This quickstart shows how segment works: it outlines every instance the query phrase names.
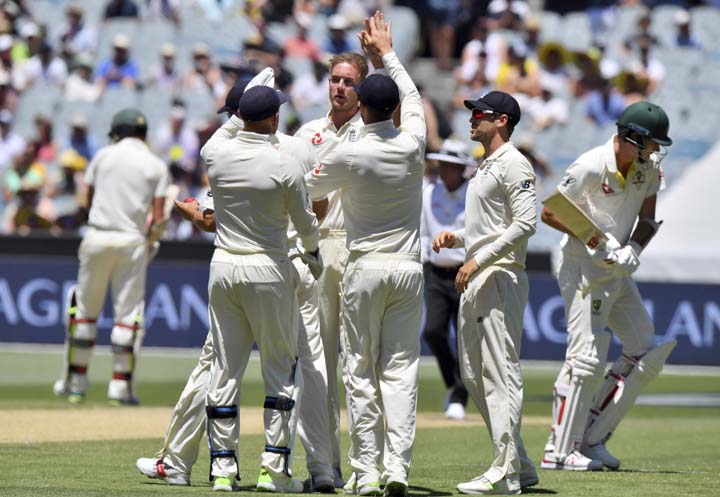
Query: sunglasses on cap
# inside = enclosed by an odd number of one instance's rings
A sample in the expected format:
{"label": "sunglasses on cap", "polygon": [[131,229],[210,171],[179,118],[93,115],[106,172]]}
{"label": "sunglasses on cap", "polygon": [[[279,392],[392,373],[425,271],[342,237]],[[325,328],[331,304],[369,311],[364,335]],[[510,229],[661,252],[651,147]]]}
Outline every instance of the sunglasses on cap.
{"label": "sunglasses on cap", "polygon": [[471,115],[473,119],[480,120],[486,117],[488,117],[494,115],[501,115],[500,113],[488,110],[487,110],[475,108],[471,110]]}

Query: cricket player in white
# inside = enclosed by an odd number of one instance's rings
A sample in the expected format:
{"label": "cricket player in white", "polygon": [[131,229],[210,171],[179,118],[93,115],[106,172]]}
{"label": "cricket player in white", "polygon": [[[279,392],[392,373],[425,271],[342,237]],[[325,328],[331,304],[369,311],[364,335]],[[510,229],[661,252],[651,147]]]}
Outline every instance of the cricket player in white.
{"label": "cricket player in white", "polygon": [[217,219],[216,248],[211,265],[209,287],[209,312],[214,353],[207,403],[208,429],[214,490],[231,491],[237,470],[236,451],[238,440],[237,407],[240,383],[254,341],[258,343],[266,392],[265,407],[266,446],[262,458],[262,466],[275,491],[296,493],[302,491],[302,483],[290,477],[289,460],[292,445],[291,414],[294,404],[298,350],[297,273],[288,258],[287,228],[289,215],[298,233],[306,257],[317,259],[318,226],[305,191],[301,167],[297,159],[275,148],[270,138],[277,130],[279,107],[287,98],[270,87],[258,86],[245,91],[237,107],[246,127],[231,140],[216,140],[214,135],[200,153],[207,166]]}
{"label": "cricket player in white", "polygon": [[[299,256],[293,258],[293,263],[300,276],[298,295],[301,317],[298,341],[299,357],[303,380],[303,386],[298,405],[298,432],[307,454],[307,466],[310,477],[304,486],[307,490],[319,492],[332,492],[334,488],[333,474],[330,462],[329,436],[325,396],[327,391],[327,376],[318,319],[317,288],[314,278]],[[163,443],[163,448],[155,458],[138,458],[136,466],[142,473],[152,478],[161,478],[173,485],[189,485],[192,467],[196,460],[206,421],[205,400],[210,378],[210,366],[212,355],[212,338],[209,332],[198,363],[191,374],[173,412]],[[228,113],[230,119],[218,132],[218,140],[232,140],[244,125],[236,115],[238,102],[245,89],[258,85],[274,87],[274,71],[267,67],[250,81],[237,83],[227,95],[225,104],[217,113]],[[210,193],[201,201],[175,202],[181,214],[203,231],[216,232],[214,203]],[[271,137],[275,146],[297,158],[305,173],[317,165],[317,157],[310,143],[279,133]],[[297,235],[291,224],[288,229],[289,245],[295,251]],[[258,484],[265,490],[272,491],[272,479]]]}
{"label": "cricket player in white", "polygon": [[[77,284],[70,292],[68,309],[66,355],[63,377],[54,384],[54,393],[67,396],[72,403],[82,400],[88,387],[87,370],[97,334],[97,319],[102,309],[109,285],[112,291],[114,323],[111,334],[113,357],[113,373],[108,388],[108,398],[115,403],[138,404],[134,389],[134,375],[144,334],[143,318],[146,272],[152,244],[159,237],[166,222],[163,216],[165,193],[169,184],[169,175],[166,165],[150,151],[144,141],[147,133],[147,123],[144,115],[134,109],[126,109],[113,116],[110,134],[113,143],[100,150],[87,168],[85,179],[88,186],[89,225],[79,249],[80,265]],[[149,228],[147,224],[148,211],[152,213]]]}
{"label": "cricket player in white", "polygon": [[[340,338],[340,284],[347,262],[346,234],[339,191],[328,194],[328,210],[320,226],[320,251],[324,268],[318,283],[320,327],[329,382],[327,395],[330,429],[332,460],[336,488],[343,487],[343,481],[341,468],[342,460],[340,449],[340,402],[337,382],[338,354]],[[354,88],[367,77],[368,67],[363,55],[352,52],[345,52],[334,57],[330,63],[329,94],[331,109],[327,116],[306,123],[294,135],[311,143],[321,160],[332,153],[339,144],[356,139],[363,124],[359,109],[358,95]]]}
{"label": "cricket player in white", "polygon": [[529,287],[525,269],[527,240],[536,230],[536,215],[535,174],[530,163],[509,140],[513,130],[521,118],[520,106],[512,96],[504,92],[492,91],[473,101],[465,101],[465,106],[471,110],[471,139],[482,143],[486,151],[486,157],[470,181],[467,190],[465,228],[451,232],[441,232],[433,241],[433,249],[466,247],[465,263],[458,271],[455,284],[458,291],[462,292],[459,322],[459,350],[461,374],[465,385],[484,419],[494,446],[494,459],[489,469],[482,475],[456,487],[462,493],[477,495],[492,494],[521,494],[521,488],[537,484],[538,480],[533,464],[527,456],[520,434],[523,393],[521,371],[519,362],[524,310],[528,300]]}
{"label": "cricket player in white", "polygon": [[[610,241],[603,247],[589,247],[574,236],[572,229],[545,207],[542,214],[542,221],[566,234],[561,245],[561,259],[557,277],[564,303],[568,330],[566,360],[554,385],[553,424],[542,463],[544,469],[586,470],[617,469],[621,463],[604,446],[645,385],[659,374],[676,341],[655,344],[653,326],[631,275],[639,266],[639,256],[661,225],[655,219],[656,194],[661,187],[662,177],[660,146],[671,146],[668,117],[660,107],[648,102],[639,102],[627,107],[617,122],[618,132],[607,143],[580,156],[568,169],[558,189],[592,219]],[[622,343],[622,356],[612,364],[602,384],[611,337],[608,326]]]}
{"label": "cricket player in white", "polygon": [[[351,440],[353,447],[349,460],[357,476],[355,491],[362,495],[381,495],[381,478],[386,481],[385,493],[389,495],[406,495],[415,429],[419,344],[422,298],[422,270],[419,260],[419,229],[426,129],[421,98],[414,84],[391,48],[390,26],[379,12],[366,22],[366,30],[360,35],[363,47],[376,67],[384,66],[390,77],[377,74],[368,77],[358,88],[364,125],[356,139],[341,145],[306,177],[311,195],[317,198],[339,189],[348,236],[349,260],[342,281],[342,331],[345,382],[349,400]],[[396,129],[392,120],[392,113],[401,101],[401,128]]]}

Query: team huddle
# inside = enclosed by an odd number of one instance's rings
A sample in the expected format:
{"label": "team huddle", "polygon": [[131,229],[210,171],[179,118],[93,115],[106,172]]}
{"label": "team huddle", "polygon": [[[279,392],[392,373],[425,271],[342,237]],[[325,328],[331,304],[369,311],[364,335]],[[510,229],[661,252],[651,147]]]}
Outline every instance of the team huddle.
{"label": "team huddle", "polygon": [[[537,208],[534,168],[509,139],[522,114],[513,96],[496,90],[468,102],[471,139],[484,145],[485,158],[469,178],[448,172],[435,185],[463,215],[453,229],[423,210],[426,129],[422,98],[393,50],[390,25],[378,11],[358,34],[365,56],[347,51],[331,60],[329,115],[307,123],[293,137],[278,132],[279,110],[288,97],[276,89],[272,68],[232,87],[221,110],[230,117],[201,150],[211,188],[206,198],[173,202],[176,209],[201,230],[216,233],[208,286],[210,328],[199,360],[177,402],[159,454],[136,461],[139,472],[174,485],[188,485],[205,430],[210,446],[210,477],[214,491],[234,491],[238,480],[239,400],[242,380],[254,343],[258,346],[265,393],[263,420],[266,434],[256,490],[281,493],[315,492],[406,497],[415,436],[424,276],[421,254],[436,266],[434,286],[446,285],[456,295],[457,351],[450,350],[442,334],[433,347],[450,391],[450,404],[464,406],[468,395],[480,411],[493,443],[493,463],[482,475],[456,486],[464,494],[518,494],[540,481],[520,435],[523,393],[519,351],[529,290],[525,267],[527,241],[536,230]],[[571,165],[540,219],[565,234],[557,276],[564,301],[568,332],[567,358],[553,387],[553,423],[540,465],[545,469],[584,471],[620,468],[620,462],[605,445],[645,385],[660,372],[675,343],[655,344],[653,327],[632,277],[641,253],[661,226],[655,219],[656,192],[662,187],[662,148],[672,144],[666,112],[652,103],[640,102],[628,107],[618,121],[618,132],[606,144],[584,153]],[[88,166],[90,226],[80,246],[78,283],[69,296],[65,368],[53,391],[73,402],[81,402],[88,387],[87,372],[97,332],[97,319],[110,284],[115,322],[112,332],[113,372],[107,396],[117,404],[137,404],[133,380],[141,341],[145,274],[172,205],[167,168],[144,145],[148,125],[140,111],[125,110],[114,117],[108,144]],[[343,476],[340,443],[340,400],[335,377],[340,362],[346,393],[352,475]],[[309,480],[293,479],[292,456],[296,433],[304,447]],[[608,328],[622,341],[623,353],[605,374],[610,335]],[[454,168],[467,164],[447,150],[436,156]],[[376,71],[368,76],[367,57]],[[457,257],[438,256],[456,249]]]}

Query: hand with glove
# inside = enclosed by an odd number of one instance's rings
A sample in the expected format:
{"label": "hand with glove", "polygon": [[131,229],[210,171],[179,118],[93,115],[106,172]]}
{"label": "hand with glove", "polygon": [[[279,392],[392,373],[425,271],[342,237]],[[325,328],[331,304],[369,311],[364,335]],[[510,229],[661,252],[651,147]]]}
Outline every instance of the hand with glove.
{"label": "hand with glove", "polygon": [[619,278],[629,277],[631,275],[637,270],[640,264],[638,253],[632,243],[624,246],[615,252],[617,258],[613,266],[611,271],[613,275]]}
{"label": "hand with glove", "polygon": [[298,239],[296,246],[291,248],[289,251],[289,258],[292,259],[299,257],[303,263],[307,266],[314,278],[318,280],[323,270],[323,263],[318,248],[313,252],[306,252],[302,244]]}
{"label": "hand with glove", "polygon": [[611,233],[604,233],[606,241],[594,248],[586,245],[586,248],[594,263],[599,266],[610,270],[617,261],[618,251],[623,247]]}

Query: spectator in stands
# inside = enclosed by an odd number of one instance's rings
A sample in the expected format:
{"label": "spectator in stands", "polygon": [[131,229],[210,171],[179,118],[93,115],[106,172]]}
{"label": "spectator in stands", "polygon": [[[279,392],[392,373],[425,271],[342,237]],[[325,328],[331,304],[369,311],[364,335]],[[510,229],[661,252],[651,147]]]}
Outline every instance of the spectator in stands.
{"label": "spectator in stands", "polygon": [[210,49],[205,43],[199,43],[194,45],[192,50],[193,66],[185,75],[183,82],[184,91],[196,91],[207,90],[216,99],[224,99],[226,91],[226,85],[222,78],[221,70],[212,62]]}
{"label": "spectator in stands", "polygon": [[105,7],[103,18],[104,21],[115,18],[128,18],[139,19],[139,10],[137,4],[132,0],[110,0]]}
{"label": "spectator in stands", "polygon": [[528,17],[524,23],[524,35],[523,40],[529,52],[532,56],[536,55],[540,46],[540,36],[542,28],[541,20],[537,17],[533,16],[534,17]]}
{"label": "spectator in stands", "polygon": [[651,33],[651,12],[648,10],[638,18],[637,25],[637,31],[625,39],[624,44],[625,49],[629,52],[633,51],[637,48],[639,43],[642,38],[647,38],[650,44],[656,46],[660,45],[659,39]]}
{"label": "spectator in stands", "polygon": [[176,67],[176,57],[177,51],[175,46],[171,43],[164,43],[160,48],[160,56],[161,60],[160,64],[153,69],[151,77],[146,84],[149,86],[155,86],[172,94],[179,93],[181,85],[181,78]]}
{"label": "spectator in stands", "polygon": [[540,79],[541,92],[539,96],[534,97],[527,99],[523,106],[523,110],[530,118],[532,126],[535,131],[540,131],[555,125],[563,125],[567,122],[568,116],[568,103],[565,98],[558,95],[563,89],[562,83],[558,83],[558,81],[542,75]]}
{"label": "spectator in stands", "polygon": [[97,35],[95,30],[92,26],[85,23],[84,18],[84,12],[81,6],[75,4],[71,4],[65,9],[66,19],[66,24],[61,31],[60,40],[63,45],[69,47],[73,53],[79,54],[82,53],[95,53],[97,46]]}
{"label": "spectator in stands", "polygon": [[93,74],[92,57],[88,54],[79,54],[75,58],[73,63],[74,67],[66,83],[64,97],[68,102],[93,102],[97,100],[102,90],[100,86],[96,84],[93,78]]}
{"label": "spectator in stands", "polygon": [[2,34],[0,37],[0,70],[4,71],[9,77],[11,86],[16,90],[20,92],[24,90],[26,85],[25,74],[21,67],[15,64],[12,58],[12,50],[14,43],[12,36],[8,34]]}
{"label": "spectator in stands", "polygon": [[582,97],[595,90],[602,88],[604,84],[600,68],[600,56],[599,52],[593,50],[585,52],[573,52],[573,59],[578,73],[571,79],[572,93],[574,97]]}
{"label": "spectator in stands", "polygon": [[[606,39],[606,33],[615,25],[617,17],[617,0],[594,0],[589,3],[586,12],[588,16],[592,40],[595,42]],[[566,5],[570,11],[575,4],[572,2],[557,2],[557,3]],[[562,13],[566,13],[563,9]]]}
{"label": "spectator in stands", "polygon": [[180,25],[181,18],[180,13],[180,4],[181,0],[145,0],[147,6],[148,18],[152,19],[161,18],[161,17],[169,20],[176,26]]}
{"label": "spectator in stands", "polygon": [[537,56],[540,63],[540,78],[548,83],[553,85],[556,94],[563,95],[568,88],[569,82],[569,73],[566,64],[569,59],[569,54],[562,44],[552,41],[544,43],[538,47]]}
{"label": "spectator in stands", "polygon": [[35,160],[42,162],[46,164],[50,164],[54,162],[56,157],[56,145],[53,136],[53,125],[49,118],[42,114],[36,114],[33,121],[36,129],[36,136],[32,143],[35,150]]}
{"label": "spectator in stands", "polygon": [[480,63],[477,67],[473,78],[466,83],[463,83],[457,86],[453,99],[453,107],[458,110],[466,110],[464,103],[465,100],[475,100],[492,90],[492,86],[485,76],[485,57],[484,52],[479,56]]}
{"label": "spectator in stands", "polygon": [[113,38],[112,44],[113,48],[113,57],[101,63],[97,70],[97,83],[101,89],[122,87],[134,89],[136,85],[138,77],[138,69],[136,65],[130,58],[130,40],[125,34],[119,33]]}
{"label": "spectator in stands", "polygon": [[540,74],[538,65],[535,61],[528,57],[527,49],[522,42],[516,42],[510,48],[508,52],[508,60],[502,63],[498,69],[496,80],[497,89],[511,94],[521,93],[532,96],[539,94],[539,78]]}
{"label": "spectator in stands", "polygon": [[[297,80],[293,83],[290,95],[292,99],[293,107],[299,112],[308,107],[319,106],[327,107],[327,99],[329,82],[328,65],[316,59],[313,63],[313,72],[300,75]],[[322,115],[326,115],[324,111]]]}
{"label": "spectator in stands", "polygon": [[488,14],[492,19],[495,29],[506,30],[517,32],[522,31],[523,24],[530,12],[527,2],[520,0],[492,0],[488,6]]}
{"label": "spectator in stands", "polygon": [[0,112],[0,173],[13,164],[26,148],[26,143],[23,138],[12,130],[13,116],[12,112],[3,108]]}
{"label": "spectator in stands", "polygon": [[677,47],[697,49],[702,49],[702,45],[695,35],[692,34],[690,20],[691,22],[690,14],[685,10],[680,10],[675,15],[675,23],[676,29],[675,44]]}
{"label": "spectator in stands", "polygon": [[84,182],[84,172],[88,163],[87,159],[79,154],[73,149],[68,149],[61,154],[60,161],[60,168],[56,177],[51,179],[50,196],[52,202],[53,218],[58,229],[63,232],[77,231],[85,221],[87,214],[85,207],[87,194],[87,188]]}
{"label": "spectator in stands", "polygon": [[320,60],[320,50],[318,45],[308,37],[308,31],[312,24],[312,17],[303,12],[299,12],[295,18],[295,21],[298,27],[298,31],[296,35],[287,39],[284,46],[285,56],[287,57],[304,58],[312,60]]}
{"label": "spectator in stands", "polygon": [[3,175],[3,199],[6,203],[12,199],[20,189],[23,181],[30,180],[44,184],[46,177],[46,168],[44,164],[35,160],[35,148],[32,143],[23,143],[23,147],[18,152],[13,161],[12,166],[5,171]]}
{"label": "spectator in stands", "polygon": [[54,220],[52,216],[52,202],[42,192],[44,182],[33,177],[25,177],[22,182],[17,192],[17,196],[11,204],[7,206],[3,214],[3,223],[5,232],[26,235],[30,232],[48,230],[52,228]]}
{"label": "spectator in stands", "polygon": [[179,179],[187,175],[191,184],[195,178],[199,155],[199,146],[197,134],[186,122],[186,110],[184,102],[178,99],[174,99],[172,105],[168,121],[159,127],[153,142],[153,151],[168,164],[173,178]]}
{"label": "spectator in stands", "polygon": [[72,116],[69,123],[70,132],[69,136],[62,146],[63,153],[71,149],[73,150],[88,162],[93,158],[100,145],[94,136],[89,134],[88,129],[89,124],[87,118],[82,114],[77,113]]}
{"label": "spectator in stands", "polygon": [[347,38],[346,31],[349,27],[348,22],[345,17],[339,14],[334,14],[328,18],[327,24],[328,30],[328,37],[323,46],[323,51],[327,53],[335,55],[344,52],[357,50],[357,44]]}
{"label": "spectator in stands", "polygon": [[651,53],[652,41],[649,35],[645,35],[638,38],[637,43],[637,50],[638,54],[636,59],[631,62],[629,67],[638,77],[648,79],[648,85],[647,92],[651,93],[655,92],[662,82],[665,76],[665,66],[656,58],[652,57]]}
{"label": "spectator in stands", "polygon": [[497,74],[498,69],[505,56],[506,46],[504,39],[498,32],[489,30],[487,19],[481,16],[474,24],[472,30],[472,39],[464,46],[461,57],[461,67],[455,73],[455,77],[459,84],[468,83],[475,78],[476,73],[480,65],[480,61],[479,57],[483,57],[485,76],[488,80],[494,80]]}
{"label": "spectator in stands", "polygon": [[427,0],[430,23],[430,47],[432,55],[436,62],[438,69],[445,71],[449,71],[452,67],[451,60],[453,56],[455,40],[455,26],[458,21],[461,7],[460,0]]}
{"label": "spectator in stands", "polygon": [[599,88],[590,92],[585,99],[586,110],[586,114],[589,119],[599,127],[601,127],[616,122],[626,107],[624,98],[620,92],[607,80],[603,79]]}
{"label": "spectator in stands", "polygon": [[20,36],[13,48],[12,57],[14,61],[25,61],[38,54],[42,45],[46,41],[43,37],[44,33],[41,33],[39,26],[33,22],[27,22],[21,26],[19,34]]}
{"label": "spectator in stands", "polygon": [[41,84],[53,86],[61,86],[65,84],[68,76],[67,66],[64,60],[54,55],[53,49],[51,45],[46,41],[41,44],[40,52],[27,60],[23,66],[26,82],[26,87],[30,87],[36,84]]}
{"label": "spectator in stands", "polygon": [[625,100],[625,105],[628,106],[639,101],[646,100],[648,94],[647,90],[648,86],[648,80],[629,71],[626,71],[619,74],[611,80],[613,84],[622,94]]}
{"label": "spectator in stands", "polygon": [[14,113],[17,103],[18,95],[14,88],[10,84],[10,79],[8,75],[4,70],[0,69],[0,110],[4,109]]}

